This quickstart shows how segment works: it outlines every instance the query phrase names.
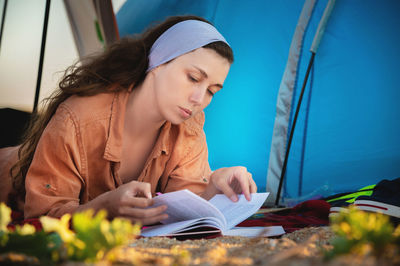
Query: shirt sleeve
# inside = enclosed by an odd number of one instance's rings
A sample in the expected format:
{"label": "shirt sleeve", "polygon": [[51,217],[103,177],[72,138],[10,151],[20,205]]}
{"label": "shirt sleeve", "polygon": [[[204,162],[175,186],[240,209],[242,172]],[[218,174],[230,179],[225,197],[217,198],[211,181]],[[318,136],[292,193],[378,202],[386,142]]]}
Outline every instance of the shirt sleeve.
{"label": "shirt sleeve", "polygon": [[79,199],[84,183],[84,179],[81,173],[85,171],[85,163],[82,155],[83,151],[79,129],[72,113],[60,106],[44,130],[38,144],[31,164],[27,174],[25,183],[26,193],[24,212],[25,218],[30,218],[37,217],[41,215],[47,215],[55,217],[59,217],[66,213],[72,213],[79,205]]}
{"label": "shirt sleeve", "polygon": [[18,158],[18,153],[19,145],[14,147],[9,147],[0,149],[0,192],[1,190],[0,197],[0,202],[4,202],[11,207],[17,207],[15,206],[11,206],[11,202],[9,202],[9,196],[14,193],[13,188],[12,179],[10,175],[10,170],[13,165],[17,162]]}
{"label": "shirt sleeve", "polygon": [[163,192],[165,193],[184,189],[188,189],[197,194],[202,193],[205,189],[209,182],[209,178],[212,172],[209,165],[208,158],[208,149],[205,134],[202,127],[204,123],[204,113],[195,121],[197,125],[196,133],[189,137],[186,137],[183,144],[185,152],[183,152],[178,164],[176,168],[170,173],[167,184]]}

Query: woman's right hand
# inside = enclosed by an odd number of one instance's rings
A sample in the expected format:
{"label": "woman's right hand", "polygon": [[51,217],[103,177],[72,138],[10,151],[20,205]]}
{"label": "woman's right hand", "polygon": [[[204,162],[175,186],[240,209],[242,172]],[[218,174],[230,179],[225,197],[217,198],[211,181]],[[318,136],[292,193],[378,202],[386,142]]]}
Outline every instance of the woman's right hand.
{"label": "woman's right hand", "polygon": [[[139,222],[143,225],[153,224],[165,219],[169,216],[163,212],[167,209],[167,205],[162,205],[157,207],[147,208],[153,205],[153,202],[151,194],[151,187],[149,183],[134,181],[130,182],[122,185],[116,189],[105,193],[98,197],[98,204],[101,205],[94,209],[100,209],[105,208],[107,211],[110,218],[121,217],[128,219],[133,222]],[[90,205],[89,201],[88,205]]]}

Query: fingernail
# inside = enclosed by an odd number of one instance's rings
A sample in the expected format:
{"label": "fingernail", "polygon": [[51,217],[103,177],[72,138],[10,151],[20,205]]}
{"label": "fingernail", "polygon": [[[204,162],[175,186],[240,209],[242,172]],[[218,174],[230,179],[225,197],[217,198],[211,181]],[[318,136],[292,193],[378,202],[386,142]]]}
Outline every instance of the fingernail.
{"label": "fingernail", "polygon": [[151,192],[147,192],[149,193],[146,193],[146,197],[150,199],[152,199],[152,195]]}
{"label": "fingernail", "polygon": [[233,201],[236,202],[238,199],[239,198],[235,195],[233,195],[229,198]]}

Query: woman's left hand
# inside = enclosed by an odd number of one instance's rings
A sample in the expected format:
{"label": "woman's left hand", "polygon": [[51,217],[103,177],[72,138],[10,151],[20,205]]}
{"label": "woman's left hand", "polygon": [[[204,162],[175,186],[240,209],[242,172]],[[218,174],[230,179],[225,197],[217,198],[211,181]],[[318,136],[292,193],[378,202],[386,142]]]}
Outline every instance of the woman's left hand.
{"label": "woman's left hand", "polygon": [[257,193],[257,187],[252,177],[251,173],[249,173],[245,167],[238,166],[238,167],[221,168],[213,172],[210,177],[210,181],[205,191],[203,192],[202,197],[208,200],[214,196],[215,194],[222,193],[235,202],[238,200],[237,194],[244,194],[246,199],[249,201],[251,200],[251,193]]}

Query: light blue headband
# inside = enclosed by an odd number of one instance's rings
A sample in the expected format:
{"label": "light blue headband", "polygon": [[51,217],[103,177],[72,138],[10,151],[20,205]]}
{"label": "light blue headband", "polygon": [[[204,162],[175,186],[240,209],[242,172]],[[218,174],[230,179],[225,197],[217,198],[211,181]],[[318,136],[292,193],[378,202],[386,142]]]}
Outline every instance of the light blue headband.
{"label": "light blue headband", "polygon": [[219,33],[215,27],[208,23],[197,20],[185,20],[174,25],[164,32],[154,43],[151,48],[149,56],[149,65],[147,72],[158,66],[167,62],[179,56],[216,41],[222,41],[229,45],[223,36]]}

